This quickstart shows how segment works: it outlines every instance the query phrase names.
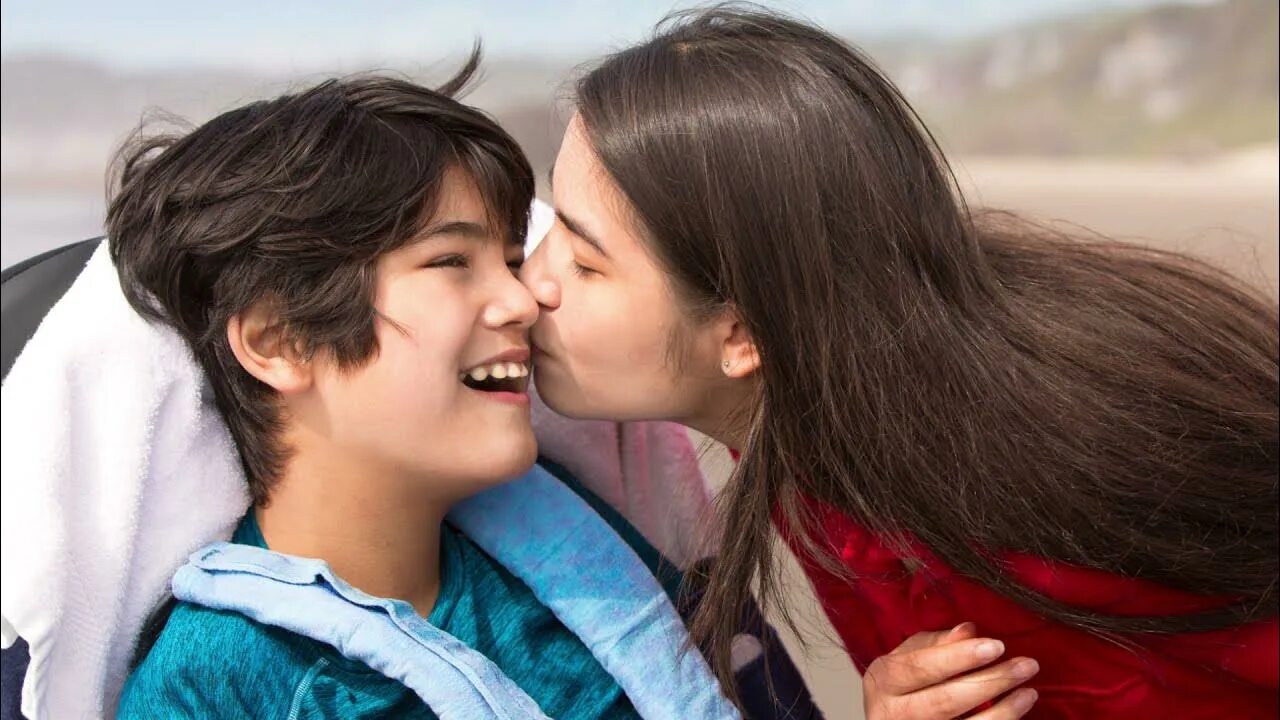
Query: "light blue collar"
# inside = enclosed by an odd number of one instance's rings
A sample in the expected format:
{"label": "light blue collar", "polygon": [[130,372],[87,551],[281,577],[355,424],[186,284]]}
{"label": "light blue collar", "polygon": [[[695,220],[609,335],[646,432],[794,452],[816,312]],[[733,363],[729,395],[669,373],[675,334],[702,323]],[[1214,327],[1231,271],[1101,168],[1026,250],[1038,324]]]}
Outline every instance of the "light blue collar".
{"label": "light blue collar", "polygon": [[[631,549],[579,496],[539,466],[517,480],[466,500],[449,513],[450,521],[477,545],[531,588],[535,596],[578,636],[616,681],[644,718],[738,718],[737,710],[724,698],[714,675],[690,640],[683,623],[655,578]],[[440,718],[486,718],[520,720],[545,717],[533,700],[488,659],[421,618],[407,602],[371,597],[337,578],[324,561],[289,556],[252,546],[215,543],[194,554],[173,578],[173,594],[180,600],[244,614],[254,620],[328,643],[344,654],[410,687]]]}

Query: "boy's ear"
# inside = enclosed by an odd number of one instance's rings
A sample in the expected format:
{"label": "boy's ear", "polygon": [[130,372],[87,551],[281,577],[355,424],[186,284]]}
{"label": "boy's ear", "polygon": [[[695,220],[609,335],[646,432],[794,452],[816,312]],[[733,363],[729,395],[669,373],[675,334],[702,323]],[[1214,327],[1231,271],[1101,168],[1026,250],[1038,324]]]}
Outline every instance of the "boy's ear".
{"label": "boy's ear", "polygon": [[720,338],[720,369],[728,378],[745,378],[756,372],[760,365],[760,359],[754,339],[736,311],[731,309],[724,312],[714,321],[717,325],[717,333]]}
{"label": "boy's ear", "polygon": [[242,367],[253,376],[282,394],[286,395],[301,392],[309,388],[312,382],[312,366],[300,357],[293,345],[287,341],[276,316],[269,303],[259,302],[232,318],[227,323],[227,338],[232,350]]}

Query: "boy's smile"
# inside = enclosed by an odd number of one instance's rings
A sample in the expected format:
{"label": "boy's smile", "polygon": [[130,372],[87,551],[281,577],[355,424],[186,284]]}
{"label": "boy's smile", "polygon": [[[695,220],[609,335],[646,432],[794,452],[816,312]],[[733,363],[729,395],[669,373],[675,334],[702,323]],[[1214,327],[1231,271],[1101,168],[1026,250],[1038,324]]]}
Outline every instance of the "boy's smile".
{"label": "boy's smile", "polygon": [[459,380],[467,387],[488,399],[520,405],[526,405],[530,402],[527,393],[530,371],[530,350],[523,347],[509,350],[483,361],[460,373]]}

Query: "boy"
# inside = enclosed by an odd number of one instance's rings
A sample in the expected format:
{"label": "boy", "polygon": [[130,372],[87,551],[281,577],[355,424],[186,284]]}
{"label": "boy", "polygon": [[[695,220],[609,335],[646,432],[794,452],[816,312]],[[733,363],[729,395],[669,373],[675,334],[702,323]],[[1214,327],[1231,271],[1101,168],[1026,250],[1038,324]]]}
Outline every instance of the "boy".
{"label": "boy", "polygon": [[[110,250],[128,300],[141,314],[176,328],[204,369],[243,461],[254,503],[230,543],[212,546],[177,573],[172,603],[143,643],[120,704],[119,717],[471,717],[483,710],[495,717],[618,718],[687,711],[703,717],[733,714],[697,652],[681,653],[668,602],[646,602],[653,616],[617,617],[611,594],[643,600],[643,582],[626,573],[628,557],[585,515],[540,470],[458,509],[459,501],[524,474],[537,455],[529,418],[527,333],[538,307],[516,277],[533,189],[532,172],[515,142],[490,119],[452,99],[478,66],[477,53],[458,76],[436,92],[388,78],[342,80],[225,113],[183,137],[154,140],[123,154],[120,188],[107,214]],[[653,569],[657,554],[615,515],[595,505]],[[675,640],[666,656],[619,657],[623,649],[653,647],[655,627]]]}

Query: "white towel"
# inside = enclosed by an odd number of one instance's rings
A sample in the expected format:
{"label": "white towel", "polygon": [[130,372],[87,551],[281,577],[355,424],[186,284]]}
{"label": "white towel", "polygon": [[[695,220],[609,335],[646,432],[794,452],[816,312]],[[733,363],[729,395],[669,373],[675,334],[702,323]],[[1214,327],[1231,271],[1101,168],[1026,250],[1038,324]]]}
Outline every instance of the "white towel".
{"label": "white towel", "polygon": [[146,617],[167,594],[170,577],[192,551],[214,539],[227,539],[249,504],[246,483],[231,440],[191,353],[173,330],[144,321],[126,302],[104,242],[64,297],[52,308],[11,369],[0,390],[3,415],[0,433],[0,604],[5,626],[29,642],[31,660],[23,686],[22,711],[30,720],[113,717],[135,639]]}
{"label": "white towel", "polygon": [[554,223],[555,217],[553,208],[541,200],[535,198],[532,203],[530,211],[530,220],[525,242],[525,252],[526,256],[534,250],[548,232]]}

